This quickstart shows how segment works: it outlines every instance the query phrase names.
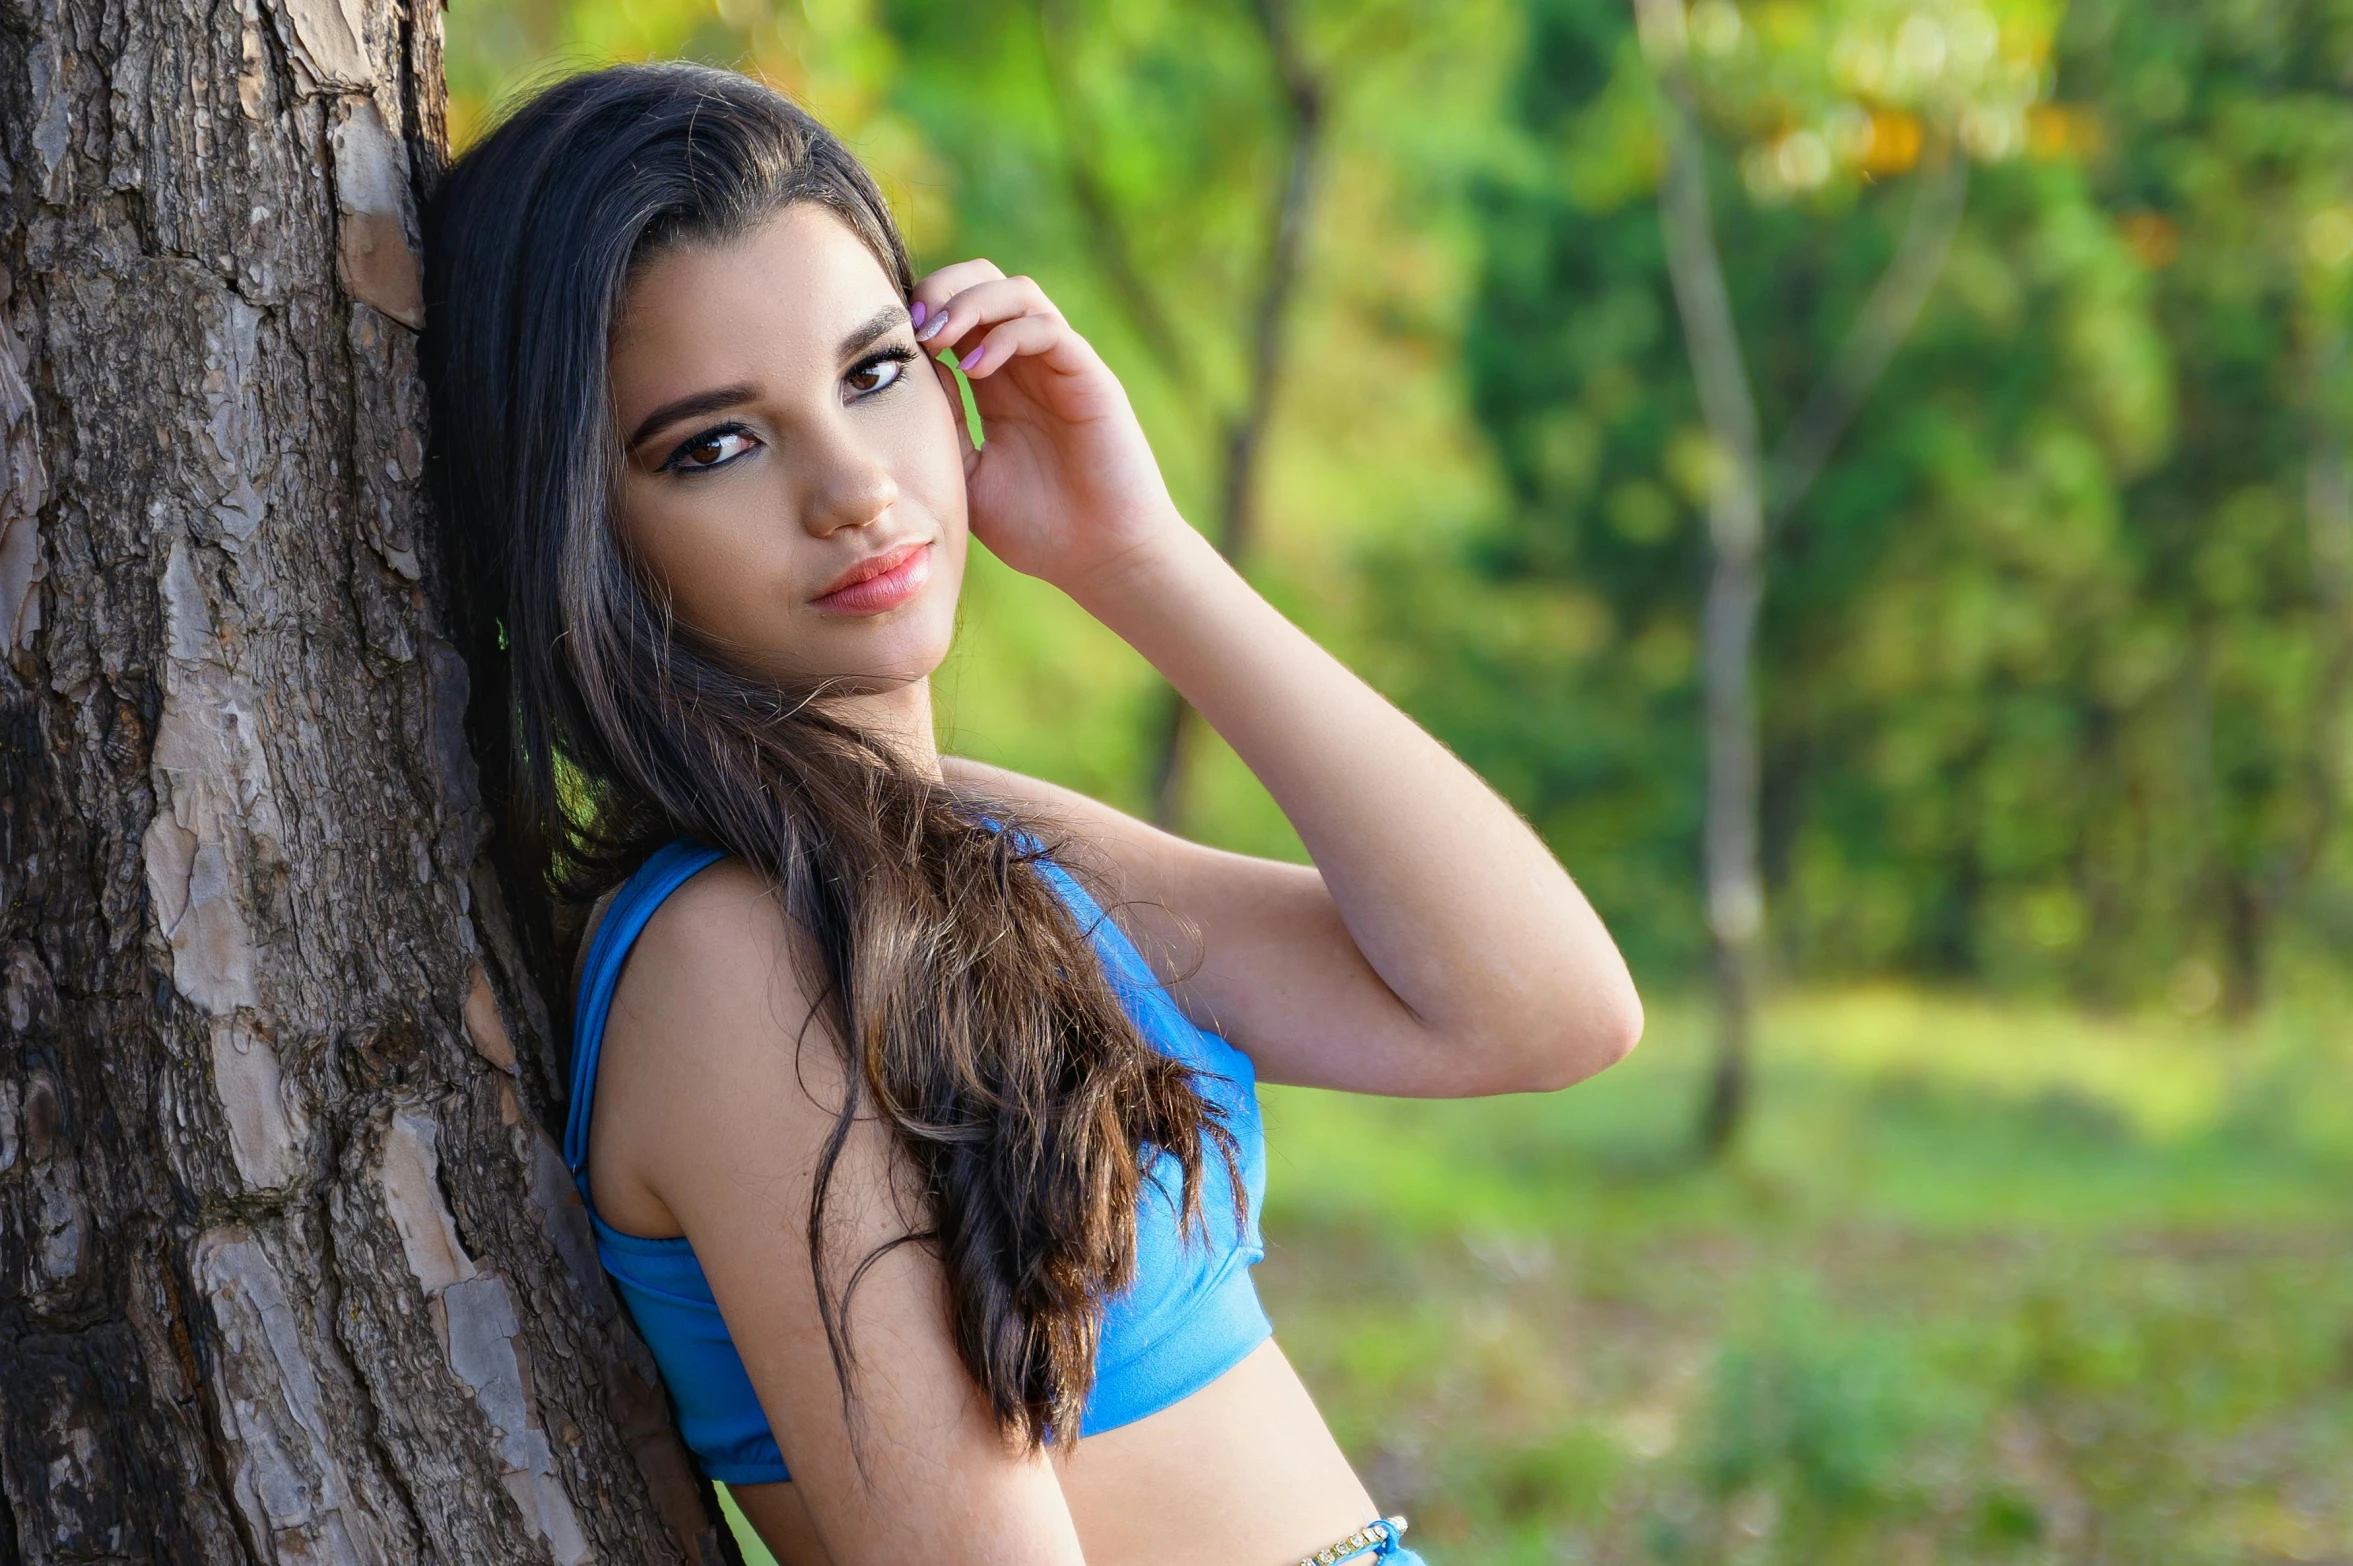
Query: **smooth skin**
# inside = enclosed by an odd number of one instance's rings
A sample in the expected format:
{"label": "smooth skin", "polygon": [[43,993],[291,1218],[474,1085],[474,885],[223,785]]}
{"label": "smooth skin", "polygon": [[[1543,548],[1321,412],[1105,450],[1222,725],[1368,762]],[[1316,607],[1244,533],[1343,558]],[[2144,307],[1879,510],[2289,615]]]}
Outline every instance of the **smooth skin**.
{"label": "smooth skin", "polygon": [[[974,259],[934,271],[916,289],[920,333],[881,265],[832,213],[799,204],[743,239],[667,251],[633,279],[610,353],[611,394],[623,450],[618,525],[683,622],[749,669],[795,685],[826,680],[844,710],[948,785],[1024,804],[1094,848],[1129,899],[1122,917],[1185,1013],[1247,1052],[1262,1080],[1385,1095],[1460,1096],[1560,1089],[1612,1064],[1639,1038],[1641,1005],[1612,941],[1571,879],[1514,811],[1449,752],[1272,609],[1176,511],[1121,385],[1033,282]],[[937,1259],[901,1246],[868,1275],[854,1308],[865,1475],[859,1473],[817,1310],[804,1236],[813,1165],[844,1086],[837,1048],[811,1013],[793,956],[803,940],[748,868],[727,860],[691,880],[658,911],[628,961],[607,1027],[591,1131],[591,1193],[604,1219],[628,1233],[691,1238],[795,1481],[736,1489],[745,1513],[786,1566],[937,1561],[1110,1566],[1282,1566],[1379,1515],[1281,1351],[1271,1341],[1200,1393],[1141,1421],[1029,1457],[1002,1440],[953,1350]],[[1150,660],[1252,767],[1299,833],[1312,866],[1262,860],[1192,844],[1071,790],[936,751],[928,680],[951,641],[969,531],[1009,564],[1061,589]],[[904,1231],[909,1192],[884,1130],[868,1121],[853,1133],[836,1190],[840,1255],[854,1258]],[[881,612],[850,613],[822,595],[855,566],[916,543],[918,589]],[[929,357],[944,345],[961,351],[989,432],[985,453],[969,448],[950,376]]]}

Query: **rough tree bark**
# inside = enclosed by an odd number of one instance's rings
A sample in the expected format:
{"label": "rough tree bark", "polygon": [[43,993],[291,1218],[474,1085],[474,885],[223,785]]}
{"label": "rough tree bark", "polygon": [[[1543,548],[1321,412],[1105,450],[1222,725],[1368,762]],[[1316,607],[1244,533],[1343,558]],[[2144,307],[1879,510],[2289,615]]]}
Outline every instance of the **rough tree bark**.
{"label": "rough tree bark", "polygon": [[730,1550],[677,1445],[652,1367],[605,1285],[548,1126],[564,1094],[547,1023],[506,923],[462,731],[466,672],[442,634],[441,583],[419,489],[424,412],[415,370],[414,192],[443,147],[440,20],[435,0],[0,0],[0,905],[0,1561],[374,1562],[711,1561]]}

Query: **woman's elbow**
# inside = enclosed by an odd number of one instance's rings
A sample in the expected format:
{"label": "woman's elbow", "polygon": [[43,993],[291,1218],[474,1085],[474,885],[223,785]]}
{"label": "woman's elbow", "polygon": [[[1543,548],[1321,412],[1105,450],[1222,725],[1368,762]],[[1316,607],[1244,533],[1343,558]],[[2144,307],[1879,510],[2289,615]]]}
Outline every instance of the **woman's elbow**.
{"label": "woman's elbow", "polygon": [[1533,1093],[1558,1091],[1589,1079],[1628,1056],[1641,1038],[1645,1020],[1641,1000],[1629,977],[1601,996],[1588,993],[1565,999],[1541,1018],[1510,1030],[1509,1043],[1492,1053],[1499,1067],[1484,1093]]}
{"label": "woman's elbow", "polygon": [[1594,1029],[1593,1064],[1575,1080],[1581,1080],[1622,1061],[1633,1051],[1642,1038],[1646,1019],[1639,992],[1628,975]]}

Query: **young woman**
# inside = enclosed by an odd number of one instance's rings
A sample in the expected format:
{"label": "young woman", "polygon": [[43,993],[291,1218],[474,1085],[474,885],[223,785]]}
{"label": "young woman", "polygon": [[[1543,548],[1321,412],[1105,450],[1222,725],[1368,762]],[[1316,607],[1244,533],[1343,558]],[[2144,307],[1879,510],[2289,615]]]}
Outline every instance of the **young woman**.
{"label": "young woman", "polygon": [[[477,678],[474,719],[521,886],[553,908],[595,906],[573,973],[573,1082],[566,1142],[607,1268],[662,1367],[685,1440],[786,1563],[1260,1564],[1412,1555],[1365,1491],[1278,1347],[1251,1287],[1264,1162],[1255,1080],[1424,1097],[1560,1089],[1620,1059],[1639,1036],[1640,1006],[1613,944],[1570,879],[1516,814],[1452,756],[1267,606],[1176,512],[1118,381],[1033,282],[970,259],[917,279],[875,184],[837,140],[779,95],[727,72],[662,65],[606,69],[546,91],[456,163],[429,213],[427,377],[435,399],[435,461]],[[1057,786],[937,752],[927,679],[949,649],[969,537],[1065,592],[1146,656],[1253,767],[1299,832],[1312,868],[1209,850]],[[959,351],[985,420],[985,449],[970,445],[939,350]]]}

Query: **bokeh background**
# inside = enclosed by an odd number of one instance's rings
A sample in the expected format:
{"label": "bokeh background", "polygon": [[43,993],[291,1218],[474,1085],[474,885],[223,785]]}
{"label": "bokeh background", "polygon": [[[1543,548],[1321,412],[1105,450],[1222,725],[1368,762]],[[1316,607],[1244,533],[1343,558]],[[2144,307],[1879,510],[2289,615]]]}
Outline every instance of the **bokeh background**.
{"label": "bokeh background", "polygon": [[[2353,1561],[2353,983],[2345,709],[2353,682],[2353,4],[2346,0],[1013,0],[457,0],[447,18],[454,136],[462,145],[530,84],[609,59],[685,56],[759,73],[819,113],[883,178],[924,267],[978,253],[1038,278],[1124,376],[1181,502],[1270,596],[1496,782],[1577,873],[1638,968],[1652,1023],[1628,1063],[1565,1095],[1430,1106],[1272,1090],[1268,1298],[1283,1337],[1375,1491],[1439,1563]],[[1054,593],[979,560],[941,706],[951,746],[1069,783],[1230,848],[1297,857],[1280,811],[1129,650]],[[1697,1132],[1722,1034],[1710,979],[1702,605],[1720,556],[1728,425],[1703,401],[1660,215],[1680,146],[1695,168],[1771,482],[1753,679],[1762,902],[1752,1088],[1719,1151]]]}

